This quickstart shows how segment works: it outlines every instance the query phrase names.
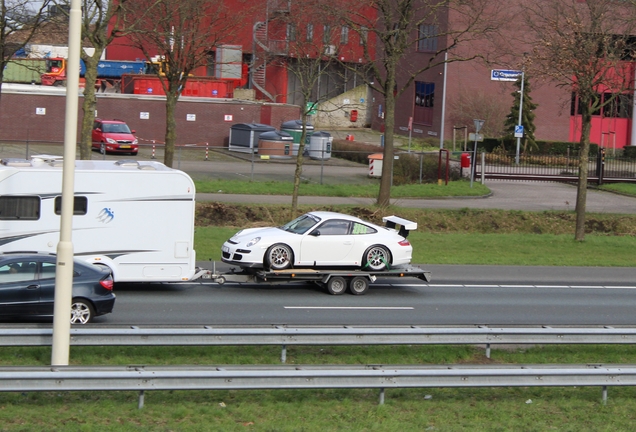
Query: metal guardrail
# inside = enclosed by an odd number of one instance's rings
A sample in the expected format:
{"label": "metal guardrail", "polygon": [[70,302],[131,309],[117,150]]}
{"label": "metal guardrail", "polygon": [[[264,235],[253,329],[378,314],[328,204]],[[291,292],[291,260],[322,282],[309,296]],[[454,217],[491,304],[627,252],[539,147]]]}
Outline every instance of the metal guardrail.
{"label": "metal guardrail", "polygon": [[[149,390],[303,389],[332,388],[380,388],[380,404],[384,403],[385,388],[553,386],[601,386],[603,403],[607,401],[607,386],[636,386],[636,365],[496,365],[434,365],[418,366],[371,365],[365,366],[343,365],[298,365],[224,366],[188,366],[0,367],[0,391],[139,391],[139,409],[144,406],[144,391]],[[420,327],[416,326],[376,327],[339,326],[335,327],[208,327],[84,327],[71,329],[71,346],[134,345],[282,345],[281,362],[286,362],[286,345],[463,344],[485,344],[489,358],[491,344],[623,344],[636,343],[636,328],[592,327],[539,327],[499,328],[483,326],[467,327]],[[1,327],[0,332],[0,346],[39,346],[52,344],[52,330],[48,328],[25,328]]]}
{"label": "metal guardrail", "polygon": [[148,390],[207,390],[376,388],[380,389],[380,404],[384,404],[385,388],[470,387],[569,386],[602,386],[602,401],[607,402],[607,386],[636,386],[636,365],[514,365],[495,366],[445,365],[407,366],[385,365],[351,366],[334,365],[298,366],[275,365],[271,366],[93,366],[83,367],[73,366],[39,367],[0,367],[0,391],[139,391],[138,407],[142,408],[144,404],[144,392]]}
{"label": "metal guardrail", "polygon": [[[72,328],[70,334],[70,344],[76,346],[135,345],[157,346],[218,345],[282,345],[281,362],[286,362],[286,349],[288,345],[355,345],[482,344],[486,345],[486,356],[490,357],[491,344],[636,344],[636,328],[630,327],[515,327],[510,328],[482,326],[466,327],[430,327],[408,326],[383,327],[347,326],[294,327],[284,326],[259,327],[213,326],[151,327],[127,327],[88,327]],[[52,344],[52,328],[28,328],[0,327],[0,346],[39,346]]]}

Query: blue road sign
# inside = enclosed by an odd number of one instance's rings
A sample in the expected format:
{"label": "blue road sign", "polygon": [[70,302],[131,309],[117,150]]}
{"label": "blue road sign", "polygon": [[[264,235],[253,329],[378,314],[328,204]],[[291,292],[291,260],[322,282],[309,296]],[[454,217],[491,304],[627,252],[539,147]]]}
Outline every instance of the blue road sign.
{"label": "blue road sign", "polygon": [[502,81],[517,81],[522,74],[522,71],[512,70],[491,70],[491,80]]}
{"label": "blue road sign", "polygon": [[522,138],[524,134],[524,129],[523,125],[515,125],[514,136],[516,138]]}

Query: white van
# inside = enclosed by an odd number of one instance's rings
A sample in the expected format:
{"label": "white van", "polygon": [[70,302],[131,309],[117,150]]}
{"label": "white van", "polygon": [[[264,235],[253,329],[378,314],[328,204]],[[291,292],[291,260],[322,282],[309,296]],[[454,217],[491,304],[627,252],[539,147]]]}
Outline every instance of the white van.
{"label": "white van", "polygon": [[[75,165],[75,184],[72,240],[75,257],[110,267],[116,282],[187,281],[197,277],[196,258],[194,249],[195,187],[191,178],[184,172],[170,168],[158,162],[129,160],[111,161],[76,160]],[[30,251],[55,253],[59,240],[62,180],[62,158],[58,156],[37,155],[30,159],[2,159],[0,163],[0,252]]]}

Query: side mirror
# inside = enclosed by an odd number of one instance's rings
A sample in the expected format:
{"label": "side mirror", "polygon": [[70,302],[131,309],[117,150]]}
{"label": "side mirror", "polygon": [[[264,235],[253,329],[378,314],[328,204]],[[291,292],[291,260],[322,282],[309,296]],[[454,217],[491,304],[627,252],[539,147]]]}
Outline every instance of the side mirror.
{"label": "side mirror", "polygon": [[102,132],[101,128],[98,127],[98,128],[93,129],[98,132]]}
{"label": "side mirror", "polygon": [[135,134],[136,132],[136,130],[131,130],[131,134]]}
{"label": "side mirror", "polygon": [[310,235],[313,236],[317,237],[320,236],[320,232],[319,230],[315,230],[311,232]]}

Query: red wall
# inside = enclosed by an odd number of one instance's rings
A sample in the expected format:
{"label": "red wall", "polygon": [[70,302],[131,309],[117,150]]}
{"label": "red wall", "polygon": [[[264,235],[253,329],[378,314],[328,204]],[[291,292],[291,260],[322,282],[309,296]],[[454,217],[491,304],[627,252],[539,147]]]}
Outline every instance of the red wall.
{"label": "red wall", "polygon": [[[230,128],[235,123],[262,123],[264,118],[268,118],[272,126],[279,128],[282,122],[299,118],[300,114],[298,106],[291,105],[252,103],[245,101],[224,100],[201,98],[181,98],[176,106],[177,144],[201,144],[206,142],[213,146],[226,146]],[[3,91],[0,106],[0,140],[62,142],[64,138],[65,94],[36,94],[14,93]],[[144,97],[117,94],[117,95],[98,95],[97,116],[106,119],[118,118],[126,121],[131,129],[135,130],[141,144],[148,144],[154,140],[159,143],[164,143],[165,127],[165,97]],[[36,108],[45,109],[46,115],[36,115]],[[196,121],[186,121],[189,114],[196,115]],[[148,119],[140,119],[141,112],[148,113]],[[233,115],[232,121],[224,121],[225,115]],[[79,118],[81,124],[82,113],[80,108]]]}

